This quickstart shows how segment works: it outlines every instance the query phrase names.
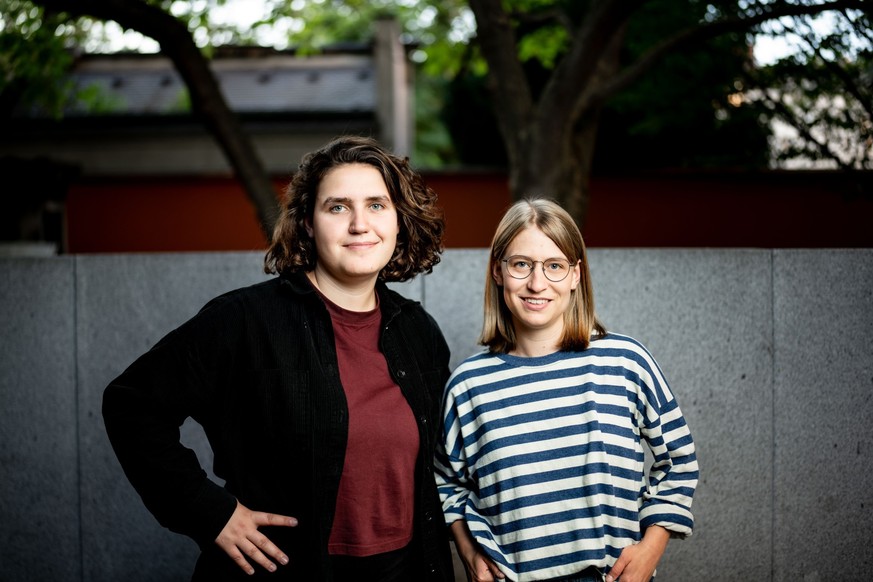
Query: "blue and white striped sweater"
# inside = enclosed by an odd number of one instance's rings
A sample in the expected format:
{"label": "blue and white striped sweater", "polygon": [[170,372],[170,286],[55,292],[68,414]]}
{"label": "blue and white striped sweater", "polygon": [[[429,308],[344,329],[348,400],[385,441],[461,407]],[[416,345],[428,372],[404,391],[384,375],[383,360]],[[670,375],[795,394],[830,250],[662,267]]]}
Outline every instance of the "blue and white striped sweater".
{"label": "blue and white striped sweater", "polygon": [[[535,359],[483,352],[462,362],[448,381],[444,398],[443,447],[437,450],[436,475],[447,523],[463,518],[486,553],[504,570],[510,580],[526,581],[570,575],[592,565],[608,570],[624,547],[640,540],[641,530],[650,525],[663,526],[680,538],[691,534],[693,520],[690,507],[699,472],[693,442],[680,410],[658,366],[644,346],[629,337],[611,334],[594,340],[584,352],[559,352]],[[643,440],[649,445],[654,461],[646,478]]]}

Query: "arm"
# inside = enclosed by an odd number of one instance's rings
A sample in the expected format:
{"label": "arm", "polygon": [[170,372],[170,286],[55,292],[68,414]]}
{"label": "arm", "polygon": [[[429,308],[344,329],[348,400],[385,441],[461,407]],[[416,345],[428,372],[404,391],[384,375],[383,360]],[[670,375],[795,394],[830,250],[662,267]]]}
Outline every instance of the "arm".
{"label": "arm", "polygon": [[153,348],[140,357],[106,388],[103,397],[103,417],[108,437],[127,477],[149,510],[164,527],[192,538],[203,548],[210,544],[235,510],[236,499],[219,485],[208,478],[194,452],[181,445],[179,428],[187,417],[196,415],[202,423],[203,417],[198,411],[197,396],[194,384],[196,373],[192,368],[188,349],[181,343],[178,330],[164,338]]}
{"label": "arm", "polygon": [[471,487],[470,473],[464,448],[460,420],[450,382],[445,391],[443,407],[443,424],[434,464],[436,482],[446,520],[450,527],[458,554],[463,562],[469,579],[474,582],[490,582],[504,579],[504,575],[497,565],[484,553],[472,534],[465,518],[465,511]]}
{"label": "arm", "polygon": [[699,471],[694,443],[683,416],[674,399],[660,406],[656,421],[647,423],[642,432],[652,451],[654,462],[649,471],[647,488],[644,493],[640,519],[641,529],[645,531],[652,526],[659,526],[669,531],[672,537],[684,538],[691,535],[693,528],[693,517],[691,506],[698,479]]}
{"label": "arm", "polygon": [[645,404],[639,420],[641,434],[651,449],[655,461],[648,473],[648,486],[644,494],[639,518],[643,537],[639,543],[625,547],[607,577],[607,582],[649,582],[653,575],[671,537],[685,537],[692,534],[693,518],[690,508],[698,477],[698,468],[694,444],[684,418],[656,362],[644,348],[640,347],[639,370],[640,394]]}
{"label": "arm", "polygon": [[641,393],[644,403],[640,432],[650,448],[654,459],[648,473],[648,485],[643,495],[640,517],[641,530],[645,531],[651,526],[659,526],[669,531],[672,537],[684,538],[692,534],[693,518],[691,506],[699,475],[699,470],[694,442],[685,418],[658,365],[647,351],[643,350],[640,371]]}
{"label": "arm", "polygon": [[200,466],[195,454],[180,443],[179,427],[189,415],[202,424],[212,422],[213,415],[210,411],[220,407],[222,380],[229,378],[233,353],[232,338],[242,337],[235,332],[235,317],[225,301],[216,300],[191,320],[165,337],[137,360],[105,389],[103,403],[103,415],[108,436],[125,473],[147,507],[163,526],[191,537],[203,548],[215,542],[244,569],[251,569],[241,552],[266,568],[274,567],[264,553],[283,563],[288,558],[256,530],[260,525],[295,525],[291,518],[249,511],[222,487],[210,480]]}

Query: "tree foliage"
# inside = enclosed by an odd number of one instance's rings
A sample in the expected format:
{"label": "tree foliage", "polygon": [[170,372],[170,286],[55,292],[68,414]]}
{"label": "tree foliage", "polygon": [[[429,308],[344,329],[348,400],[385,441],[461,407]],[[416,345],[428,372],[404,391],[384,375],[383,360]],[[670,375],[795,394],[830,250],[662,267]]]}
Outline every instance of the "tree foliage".
{"label": "tree foliage", "polygon": [[776,166],[837,168],[848,171],[873,169],[873,25],[870,11],[845,11],[828,19],[824,31],[820,22],[795,17],[774,23],[765,29],[767,34],[784,35],[790,32],[799,50],[773,64],[753,71],[746,77],[747,95],[750,101],[767,111],[768,116],[778,122],[781,131],[773,137],[771,150]]}
{"label": "tree foliage", "polygon": [[[522,23],[532,20],[528,1],[469,0],[477,20],[477,41],[488,64],[496,116],[507,149],[512,192],[517,197],[542,194],[556,197],[582,222],[586,213],[588,181],[592,170],[596,140],[606,108],[637,83],[657,82],[659,73],[673,55],[688,56],[691,51],[712,50],[714,42],[733,36],[754,34],[765,23],[826,13],[854,14],[867,8],[866,2],[843,0],[829,2],[733,1],[682,3],[693,17],[690,22],[680,14],[673,20],[655,21],[641,17],[658,2],[605,0],[552,4],[555,19],[569,30],[570,43],[549,74],[540,93],[534,91],[516,54],[523,33]],[[739,108],[744,103],[735,95],[742,91],[742,78],[737,78],[734,87],[710,100],[716,121],[734,115],[732,108]],[[693,91],[700,80],[697,71],[690,71],[681,82],[682,91]],[[634,36],[636,19],[655,30],[650,40]],[[571,4],[573,9],[559,10]],[[725,96],[730,107],[724,107]]]}
{"label": "tree foliage", "polygon": [[[294,34],[295,41],[314,46],[338,39],[325,35],[339,19],[351,38],[362,38],[374,13],[394,12],[426,53],[422,74],[443,91],[441,115],[452,136],[456,155],[466,165],[507,165],[514,196],[546,195],[558,198],[583,222],[590,173],[671,167],[762,168],[776,157],[804,156],[832,160],[840,167],[865,167],[871,157],[869,81],[865,81],[865,48],[870,46],[870,27],[864,1],[694,0],[470,0],[469,5],[477,26],[470,32],[465,4],[383,0],[375,3],[336,0],[298,4],[299,10],[281,13],[316,25]],[[755,63],[752,52],[755,34],[802,34],[822,14],[832,21],[828,33],[812,38],[779,64],[764,66]],[[783,140],[771,134],[774,117],[795,128],[798,139]],[[853,160],[839,162],[837,152]],[[432,41],[441,38],[453,39],[449,44]]]}
{"label": "tree foliage", "polygon": [[[388,14],[401,20],[419,70],[419,105],[424,112],[440,111],[453,136],[455,156],[470,164],[506,164],[514,197],[541,195],[557,198],[582,224],[587,209],[588,183],[591,172],[672,166],[761,167],[773,154],[830,161],[840,168],[869,168],[871,156],[871,26],[867,0],[498,0],[311,0],[265,0],[266,12],[246,29],[212,21],[209,12],[224,0],[33,0],[34,4],[56,11],[43,15],[46,30],[111,20],[155,39],[176,64],[189,86],[194,109],[208,122],[249,189],[258,187],[259,164],[245,155],[246,141],[205,73],[209,47],[225,43],[275,43],[309,53],[336,42],[369,40],[372,20]],[[756,34],[797,38],[796,52],[775,64],[756,65],[750,50]],[[419,128],[437,163],[452,159],[448,144],[431,114]],[[770,134],[770,121],[776,117],[797,136],[784,144]],[[41,76],[18,64],[12,79],[35,79]],[[826,33],[813,25],[821,16],[830,19]],[[20,0],[0,0],[3,5],[29,6]],[[256,205],[270,204],[267,198],[254,196]],[[16,20],[14,28],[27,29],[26,20]]]}
{"label": "tree foliage", "polygon": [[[46,10],[42,17],[53,13],[72,22],[80,21],[85,17],[98,20],[112,20],[125,28],[136,30],[159,43],[161,50],[172,62],[188,88],[193,111],[210,131],[243,185],[256,211],[260,225],[269,238],[278,212],[272,183],[248,136],[226,102],[204,54],[196,44],[190,28],[190,19],[176,17],[165,9],[179,3],[154,0],[34,0],[33,4]],[[218,4],[224,0],[212,0]]]}
{"label": "tree foliage", "polygon": [[[25,103],[30,107],[52,117],[60,117],[69,89],[62,81],[73,60],[65,36],[56,34],[57,29],[64,26],[64,19],[52,14],[44,15],[42,10],[29,3],[18,0],[4,0],[0,20],[2,24],[0,31],[0,68],[3,72],[0,83],[0,118],[9,116],[18,103]],[[70,26],[70,34],[75,35],[75,27]]]}

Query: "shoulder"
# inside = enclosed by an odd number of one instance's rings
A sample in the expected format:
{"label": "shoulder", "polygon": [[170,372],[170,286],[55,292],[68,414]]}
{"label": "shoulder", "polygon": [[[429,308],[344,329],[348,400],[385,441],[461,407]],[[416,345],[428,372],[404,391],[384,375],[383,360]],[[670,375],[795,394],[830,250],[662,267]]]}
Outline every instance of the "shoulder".
{"label": "shoulder", "polygon": [[447,390],[460,389],[464,386],[476,383],[478,379],[496,370],[504,364],[498,355],[486,350],[483,350],[468,357],[454,369],[447,383]]}
{"label": "shoulder", "polygon": [[651,354],[647,348],[638,340],[630,336],[611,332],[604,335],[593,336],[590,343],[587,351],[591,351],[592,355],[608,354],[619,356],[631,357],[635,355],[644,356],[651,359]]}
{"label": "shoulder", "polygon": [[439,327],[436,321],[424,307],[420,302],[409,298],[394,290],[389,288],[381,283],[377,288],[383,308],[383,313],[387,314],[396,313],[402,321],[409,325],[417,326],[421,332],[429,328],[438,331]]}
{"label": "shoulder", "polygon": [[415,312],[424,312],[424,309],[420,302],[407,297],[396,290],[389,287],[383,282],[380,281],[376,287],[380,300],[388,309],[399,309],[410,313]]}
{"label": "shoulder", "polygon": [[268,303],[272,301],[277,301],[281,293],[281,281],[278,277],[244,287],[231,290],[215,297],[206,303],[200,311],[200,315],[214,311],[219,311],[225,314],[233,311],[244,310],[260,303]]}
{"label": "shoulder", "polygon": [[637,378],[646,385],[665,386],[667,384],[660,366],[652,354],[642,342],[630,336],[613,333],[609,333],[592,341],[589,347],[591,354],[599,359],[600,363],[606,366],[623,368],[627,377]]}
{"label": "shoulder", "polygon": [[289,317],[296,319],[302,318],[306,311],[304,294],[292,288],[279,276],[244,287],[231,290],[209,300],[185,326],[197,328],[212,327],[227,331],[237,328],[255,325],[271,326],[280,321],[287,322]]}

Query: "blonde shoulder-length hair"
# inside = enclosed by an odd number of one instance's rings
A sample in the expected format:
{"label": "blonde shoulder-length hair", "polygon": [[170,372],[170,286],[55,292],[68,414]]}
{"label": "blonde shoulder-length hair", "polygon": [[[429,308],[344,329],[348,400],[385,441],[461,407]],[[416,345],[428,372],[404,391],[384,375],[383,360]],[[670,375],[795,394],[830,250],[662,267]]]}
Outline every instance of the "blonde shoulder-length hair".
{"label": "blonde shoulder-length hair", "polygon": [[517,342],[512,315],[504,301],[502,287],[497,284],[493,274],[500,264],[508,247],[518,234],[528,227],[536,227],[554,242],[572,263],[580,262],[580,280],[571,298],[570,305],[564,315],[564,323],[560,349],[566,351],[581,351],[588,347],[592,334],[606,335],[606,329],[595,316],[593,291],[584,242],[580,230],[570,215],[556,203],[550,200],[537,198],[519,201],[511,206],[500,221],[492,241],[485,285],[484,312],[484,324],[479,342],[492,352],[505,353],[515,349]]}

